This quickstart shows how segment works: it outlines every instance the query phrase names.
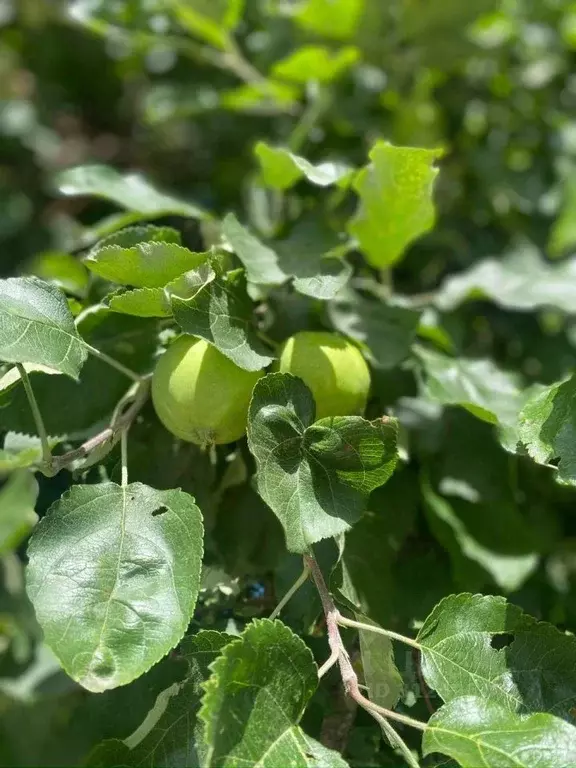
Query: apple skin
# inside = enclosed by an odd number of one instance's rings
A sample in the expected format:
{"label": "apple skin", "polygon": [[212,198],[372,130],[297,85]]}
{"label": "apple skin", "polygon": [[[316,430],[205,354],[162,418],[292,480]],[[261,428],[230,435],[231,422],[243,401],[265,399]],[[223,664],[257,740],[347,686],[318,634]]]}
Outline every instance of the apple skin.
{"label": "apple skin", "polygon": [[254,385],[265,372],[249,372],[240,368],[205,340],[183,334],[170,346],[157,362],[152,381],[152,401],[159,419],[169,431],[183,440],[201,445],[224,444],[239,440],[246,431],[247,413]]}
{"label": "apple skin", "polygon": [[304,331],[296,334],[284,342],[275,369],[283,373],[290,373],[302,379],[312,392],[316,405],[316,419],[335,416],[362,415],[366,407],[370,386],[370,373],[369,368],[358,348],[338,334],[327,332],[314,332]]}

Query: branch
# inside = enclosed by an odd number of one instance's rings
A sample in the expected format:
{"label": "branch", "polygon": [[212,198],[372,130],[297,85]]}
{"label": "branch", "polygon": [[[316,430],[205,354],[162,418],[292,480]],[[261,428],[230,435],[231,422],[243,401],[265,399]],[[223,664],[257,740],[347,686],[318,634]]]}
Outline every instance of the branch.
{"label": "branch", "polygon": [[291,598],[300,588],[307,581],[310,574],[309,568],[305,565],[302,572],[294,583],[285,594],[269,617],[270,620],[277,618],[281,611]]}
{"label": "branch", "polygon": [[409,748],[388,722],[383,727],[382,720],[389,719],[397,721],[423,731],[427,728],[426,724],[409,717],[381,707],[368,699],[361,693],[357,677],[340,634],[338,619],[340,615],[328,590],[322,573],[315,558],[310,555],[303,555],[304,563],[309,568],[319,593],[325,616],[328,635],[328,641],[331,651],[331,658],[337,656],[342,680],[346,693],[360,706],[372,715],[379,723],[393,744],[398,748],[411,768],[417,768],[418,764]]}
{"label": "branch", "polygon": [[142,379],[135,389],[134,393],[127,396],[124,404],[132,399],[130,407],[123,413],[117,413],[113,416],[111,424],[106,428],[94,436],[90,438],[77,448],[58,456],[53,456],[49,469],[53,475],[80,459],[84,458],[97,448],[109,442],[111,448],[115,445],[122,435],[131,425],[148,398],[150,383],[149,379]]}

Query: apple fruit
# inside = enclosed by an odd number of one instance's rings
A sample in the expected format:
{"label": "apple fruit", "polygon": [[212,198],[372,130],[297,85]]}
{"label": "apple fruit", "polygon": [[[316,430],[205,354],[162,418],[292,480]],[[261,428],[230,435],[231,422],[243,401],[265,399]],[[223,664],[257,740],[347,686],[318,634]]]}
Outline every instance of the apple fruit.
{"label": "apple fruit", "polygon": [[370,373],[369,368],[358,348],[340,335],[329,332],[302,331],[284,341],[275,369],[283,373],[290,373],[301,378],[310,389],[316,403],[316,419],[334,416],[355,415],[362,415],[366,407],[370,386]]}
{"label": "apple fruit", "polygon": [[152,401],[159,419],[169,431],[181,439],[201,445],[230,443],[240,438],[245,433],[249,403],[255,383],[263,375],[263,371],[250,372],[240,368],[213,346],[202,339],[187,335],[181,335],[158,360],[152,379]]}

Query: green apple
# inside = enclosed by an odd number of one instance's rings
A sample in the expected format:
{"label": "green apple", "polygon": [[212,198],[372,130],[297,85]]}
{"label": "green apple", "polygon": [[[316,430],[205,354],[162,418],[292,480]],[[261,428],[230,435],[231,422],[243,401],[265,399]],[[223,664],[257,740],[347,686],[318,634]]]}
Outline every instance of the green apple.
{"label": "green apple", "polygon": [[249,403],[254,385],[264,372],[249,372],[241,369],[214,347],[204,340],[185,335],[178,338],[159,359],[152,380],[152,400],[159,419],[169,431],[181,439],[202,445],[228,443],[237,440],[245,433]]}
{"label": "green apple", "polygon": [[279,360],[275,367],[281,373],[290,373],[302,379],[312,392],[316,405],[316,418],[357,414],[362,415],[365,409],[370,387],[370,371],[361,353],[356,346],[337,334],[326,332],[311,332],[305,331],[296,334],[288,339],[282,347]]}

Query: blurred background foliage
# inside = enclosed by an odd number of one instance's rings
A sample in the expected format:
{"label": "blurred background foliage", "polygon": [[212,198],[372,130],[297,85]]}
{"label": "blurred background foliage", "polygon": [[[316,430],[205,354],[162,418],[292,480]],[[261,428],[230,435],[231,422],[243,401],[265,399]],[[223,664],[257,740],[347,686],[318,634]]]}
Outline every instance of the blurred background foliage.
{"label": "blurred background foliage", "polygon": [[[301,185],[287,198],[263,185],[253,151],[258,140],[289,147],[313,162],[332,160],[360,167],[378,137],[399,145],[444,148],[436,192],[438,219],[435,229],[412,246],[388,280],[388,289],[426,307],[418,333],[454,355],[491,358],[528,384],[553,382],[572,371],[576,362],[576,325],[564,306],[576,292],[576,279],[560,278],[543,302],[517,299],[542,284],[543,269],[568,268],[576,240],[576,2],[565,0],[246,0],[0,0],[0,267],[3,276],[28,272],[59,281],[80,307],[85,297],[85,274],[67,254],[78,254],[116,209],[108,201],[57,195],[57,173],[75,165],[96,163],[141,172],[156,186],[219,215],[236,210],[262,235],[276,234],[296,212],[321,211],[325,218],[345,221],[354,208],[337,190]],[[576,532],[573,491],[555,483],[549,470],[502,449],[491,427],[465,412],[418,399],[418,374],[411,363],[374,370],[373,415],[393,406],[409,438],[412,462],[372,497],[369,513],[348,537],[345,561],[370,617],[403,631],[418,625],[438,598],[457,590],[502,592],[533,614],[574,630],[576,619]],[[297,559],[285,556],[277,524],[245,480],[252,461],[243,448],[221,469],[206,466],[193,447],[169,448],[165,432],[146,423],[133,431],[132,476],[161,488],[178,484],[194,493],[208,518],[208,552],[218,570],[208,571],[198,621],[220,627],[268,611],[297,573]],[[72,684],[38,642],[38,631],[21,589],[19,559],[11,553],[4,558],[4,587],[0,604],[0,762],[5,765],[73,764],[104,736],[121,736],[113,714],[140,699],[132,729],[161,688],[151,672],[125,705],[120,691],[93,698]],[[276,311],[269,335],[280,339],[300,328],[324,324],[321,303],[280,288],[269,300]],[[375,726],[360,723],[349,740],[347,758],[353,765],[386,765]],[[491,277],[461,296],[444,281],[489,257],[497,264]],[[315,611],[312,594],[304,590],[287,608],[286,620],[299,630],[308,626]],[[169,216],[165,220],[182,228],[187,245],[200,249],[210,238],[210,223]],[[71,481],[67,474],[40,483],[39,516]],[[353,254],[356,288],[365,287],[375,274]],[[309,732],[319,731],[324,701],[307,712]],[[419,695],[417,677],[408,660],[400,669],[415,678],[404,699]],[[500,386],[486,371],[486,393]]]}

